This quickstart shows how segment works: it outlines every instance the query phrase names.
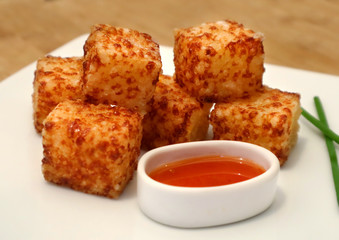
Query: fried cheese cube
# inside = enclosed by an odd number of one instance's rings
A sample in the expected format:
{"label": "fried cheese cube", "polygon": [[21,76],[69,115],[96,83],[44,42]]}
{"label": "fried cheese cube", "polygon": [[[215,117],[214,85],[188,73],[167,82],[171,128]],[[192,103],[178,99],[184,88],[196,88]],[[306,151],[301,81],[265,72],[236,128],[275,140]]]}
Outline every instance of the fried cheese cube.
{"label": "fried cheese cube", "polygon": [[217,103],[211,113],[210,121],[213,128],[214,139],[233,140],[248,142],[262,146],[274,153],[278,158],[282,166],[287,160],[291,150],[297,141],[297,135],[299,127],[298,121],[301,111],[299,94],[286,92],[264,86],[264,87],[248,98],[240,99],[233,102],[223,103]]}
{"label": "fried cheese cube", "polygon": [[262,86],[262,77],[264,70],[264,58],[263,35],[246,28],[242,25],[235,22],[226,20],[210,23],[204,23],[199,26],[175,30],[174,56],[175,72],[177,82],[188,92],[203,101],[216,102],[225,101],[231,98],[243,97],[250,94]]}
{"label": "fried cheese cube", "polygon": [[159,45],[147,34],[124,28],[115,27],[105,24],[99,24],[93,26],[90,34],[84,46],[84,93],[88,101],[95,104],[99,103],[114,104],[137,110],[142,113],[145,113],[148,103],[153,95],[155,87],[162,65],[159,49]]}
{"label": "fried cheese cube", "polygon": [[33,85],[34,88],[32,97],[33,103],[33,116],[35,128],[38,133],[41,133],[43,126],[43,121],[54,108],[57,104],[65,100],[73,100],[82,98],[82,91],[81,87],[82,83],[81,79],[82,73],[82,58],[75,57],[65,58],[51,56],[47,56],[39,59],[37,63]]}
{"label": "fried cheese cube", "polygon": [[133,111],[119,106],[112,106],[100,104],[95,105],[78,101],[65,101],[59,104],[48,116],[44,122],[44,127],[42,132],[44,153],[44,157],[42,161],[42,170],[45,180],[60,185],[64,186],[87,193],[105,196],[111,198],[118,198],[132,177],[137,165],[137,159],[139,155],[142,135],[142,118],[139,113]]}
{"label": "fried cheese cube", "polygon": [[201,140],[205,139],[209,125],[209,114],[212,104],[199,102],[196,98],[192,97],[187,93],[181,89],[171,76],[164,75],[160,75],[155,91],[153,99],[150,106],[151,108],[150,112],[145,117],[143,123],[143,147],[150,149],[170,144]]}

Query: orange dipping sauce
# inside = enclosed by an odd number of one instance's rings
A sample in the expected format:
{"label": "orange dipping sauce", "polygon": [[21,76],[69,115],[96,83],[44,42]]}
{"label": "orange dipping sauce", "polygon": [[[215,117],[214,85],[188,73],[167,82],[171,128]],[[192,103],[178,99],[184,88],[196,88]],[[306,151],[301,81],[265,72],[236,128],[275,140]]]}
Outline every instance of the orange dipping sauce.
{"label": "orange dipping sauce", "polygon": [[224,156],[203,156],[201,157],[193,158],[177,161],[162,165],[151,171],[149,175],[152,179],[165,184],[184,187],[208,187],[226,185],[244,181],[255,177],[265,172],[264,168],[250,160],[238,157]]}

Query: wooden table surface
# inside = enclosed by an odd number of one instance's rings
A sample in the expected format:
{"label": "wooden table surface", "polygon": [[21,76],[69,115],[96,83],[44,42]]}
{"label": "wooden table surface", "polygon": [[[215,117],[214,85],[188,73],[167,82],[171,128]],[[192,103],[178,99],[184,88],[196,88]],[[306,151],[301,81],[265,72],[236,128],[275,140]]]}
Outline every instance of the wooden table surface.
{"label": "wooden table surface", "polygon": [[173,46],[173,29],[192,26],[208,21],[215,21],[225,19],[235,20],[256,31],[264,33],[265,37],[264,45],[266,57],[265,62],[331,74],[339,75],[339,1],[333,0],[241,0],[237,1],[227,0],[170,0],[166,1],[158,0],[145,0],[141,1],[129,0],[0,0],[0,81],[42,56],[80,35],[88,32],[91,25],[97,23],[108,23],[116,26],[132,28],[149,34],[160,44]]}

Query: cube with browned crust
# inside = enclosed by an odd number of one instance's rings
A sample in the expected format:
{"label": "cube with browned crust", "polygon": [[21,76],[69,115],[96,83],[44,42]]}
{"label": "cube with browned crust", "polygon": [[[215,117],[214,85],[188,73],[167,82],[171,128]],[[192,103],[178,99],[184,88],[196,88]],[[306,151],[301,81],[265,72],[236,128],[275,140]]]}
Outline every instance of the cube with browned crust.
{"label": "cube with browned crust", "polygon": [[151,108],[150,112],[145,117],[143,123],[144,130],[143,137],[143,146],[149,149],[171,144],[201,140],[205,139],[209,124],[208,120],[211,104],[209,103],[202,103],[181,89],[171,76],[160,75],[156,88],[153,99],[150,106]]}
{"label": "cube with browned crust", "polygon": [[301,112],[300,103],[300,94],[286,92],[264,86],[264,87],[248,98],[240,99],[227,103],[217,103],[211,114],[210,121],[213,127],[214,139],[231,140],[236,140],[248,142],[256,144],[266,148],[274,153],[278,158],[282,166],[288,158],[291,150],[297,141],[297,135],[299,126],[298,121]]}
{"label": "cube with browned crust", "polygon": [[139,113],[130,110],[123,107],[103,105],[93,105],[79,101],[65,101],[59,104],[48,116],[44,122],[44,127],[42,133],[43,141],[44,157],[42,161],[42,171],[45,179],[50,182],[87,193],[105,196],[111,198],[118,198],[132,177],[137,165],[137,161],[140,151],[142,132],[142,118]]}
{"label": "cube with browned crust", "polygon": [[82,58],[75,57],[65,58],[50,56],[40,58],[37,62],[37,65],[35,73],[35,77],[33,85],[34,89],[32,97],[33,99],[33,115],[35,128],[39,134],[42,130],[44,120],[57,104],[65,100],[73,100],[82,98],[82,88],[81,90],[82,83],[81,79],[82,75]]}
{"label": "cube with browned crust", "polygon": [[106,24],[99,24],[93,26],[90,34],[84,46],[84,93],[88,101],[95,104],[99,103],[114,104],[137,110],[144,114],[146,110],[147,105],[153,94],[158,77],[162,66],[158,44],[152,40],[151,36],[131,29],[114,27]]}
{"label": "cube with browned crust", "polygon": [[175,30],[174,59],[176,80],[186,91],[203,101],[218,102],[234,98],[246,96],[262,87],[262,77],[264,70],[264,58],[263,35],[246,28],[242,25],[232,21],[217,21],[219,22],[206,23],[193,27]]}

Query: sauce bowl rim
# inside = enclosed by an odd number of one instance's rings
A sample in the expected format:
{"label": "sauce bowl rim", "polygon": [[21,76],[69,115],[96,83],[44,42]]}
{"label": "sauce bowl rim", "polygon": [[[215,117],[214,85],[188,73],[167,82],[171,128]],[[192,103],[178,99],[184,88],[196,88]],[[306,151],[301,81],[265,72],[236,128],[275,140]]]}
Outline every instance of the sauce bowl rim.
{"label": "sauce bowl rim", "polygon": [[[235,189],[243,188],[247,188],[251,185],[256,185],[265,182],[274,177],[280,169],[280,164],[278,158],[270,151],[260,146],[250,143],[238,141],[228,140],[207,140],[203,141],[199,141],[182,143],[174,144],[156,148],[151,150],[147,152],[139,159],[137,171],[138,176],[141,180],[145,181],[153,187],[169,191],[183,192],[192,193],[196,192],[223,191],[231,191]],[[150,177],[146,171],[147,163],[151,159],[153,155],[161,154],[165,151],[166,152],[181,150],[188,148],[192,148],[200,146],[205,145],[204,147],[208,147],[210,145],[214,145],[217,144],[227,144],[231,145],[235,144],[240,146],[244,148],[244,149],[249,148],[254,149],[254,151],[259,151],[266,156],[267,162],[269,163],[269,167],[265,171],[265,172],[257,176],[244,181],[239,182],[231,184],[217,186],[201,187],[188,187],[169,185],[155,180]],[[205,155],[195,155],[198,156],[208,156],[212,154],[207,154]],[[236,157],[243,157],[241,156],[233,156]],[[182,159],[178,159],[179,162]],[[260,164],[256,162],[256,164]]]}

